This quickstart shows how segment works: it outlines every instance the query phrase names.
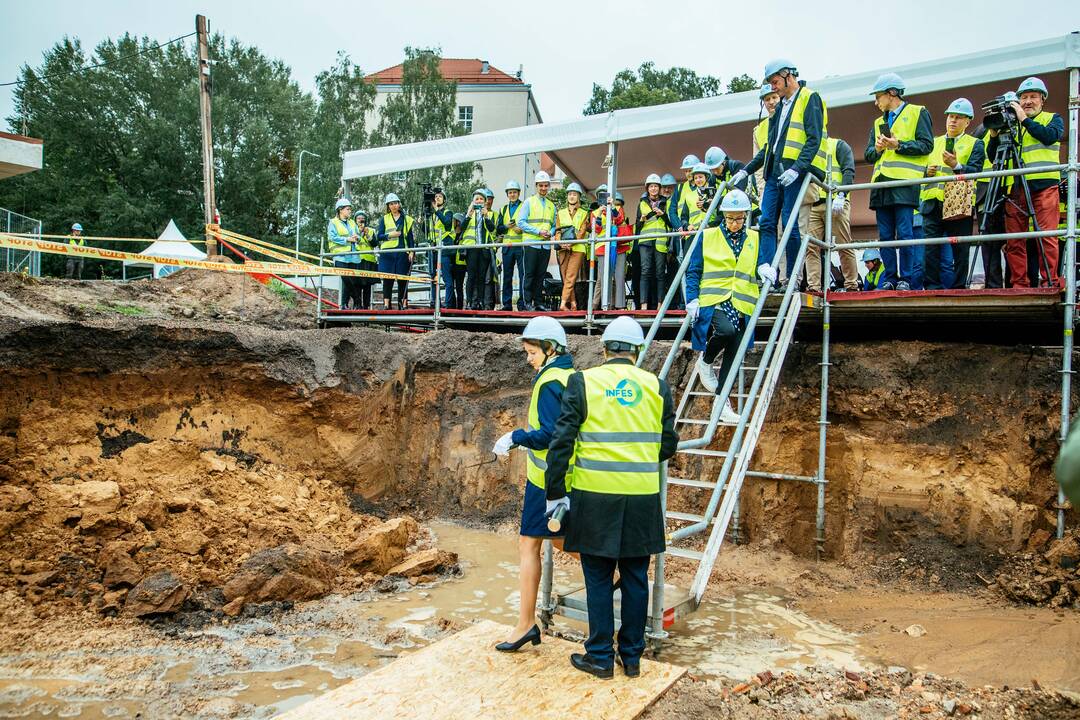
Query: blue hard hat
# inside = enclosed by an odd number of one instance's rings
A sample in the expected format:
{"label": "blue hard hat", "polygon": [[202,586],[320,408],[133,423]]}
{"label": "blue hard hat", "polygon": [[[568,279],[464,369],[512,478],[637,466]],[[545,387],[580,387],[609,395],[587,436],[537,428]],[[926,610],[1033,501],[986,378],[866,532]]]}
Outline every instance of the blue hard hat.
{"label": "blue hard hat", "polygon": [[683,160],[680,168],[684,170],[693,168],[696,165],[701,162],[699,158],[695,155],[689,153]]}
{"label": "blue hard hat", "polygon": [[974,118],[974,112],[972,102],[965,98],[958,98],[951,103],[946,110],[945,114],[963,115],[969,118]]}
{"label": "blue hard hat", "polygon": [[399,197],[394,193],[388,193],[385,197],[384,204],[388,205],[393,202],[401,203]]}
{"label": "blue hard hat", "polygon": [[780,58],[772,60],[765,65],[764,80],[767,83],[771,77],[785,69],[788,69],[797,75],[797,69],[794,62],[785,58]]}
{"label": "blue hard hat", "polygon": [[878,93],[885,92],[891,89],[897,90],[902,95],[906,89],[906,85],[904,81],[898,74],[890,72],[880,75],[876,81],[869,94],[874,95]]}
{"label": "blue hard hat", "polygon": [[864,251],[862,257],[862,262],[880,261],[883,259],[879,250],[873,248],[869,248]]}
{"label": "blue hard hat", "polygon": [[726,153],[720,148],[716,146],[712,146],[705,153],[704,165],[711,170],[719,167],[726,161],[727,157]]}
{"label": "blue hard hat", "polygon": [[514,180],[511,180],[506,183],[504,190],[506,191],[515,190],[520,191],[521,188],[518,182]]}
{"label": "blue hard hat", "polygon": [[492,190],[486,187],[482,189],[482,191],[483,195],[487,198],[494,198],[494,194]]}
{"label": "blue hard hat", "polygon": [[583,194],[583,190],[580,184],[576,182],[572,182],[567,186],[566,191],[569,192],[573,191],[578,193]]}
{"label": "blue hard hat", "polygon": [[1048,91],[1044,82],[1039,77],[1029,77],[1022,82],[1016,91],[1018,95],[1028,91],[1037,91],[1043,93],[1044,99],[1048,97]]}
{"label": "blue hard hat", "polygon": [[669,173],[665,173],[661,179],[661,186],[674,186],[678,184],[677,180],[675,179],[673,175]]}
{"label": "blue hard hat", "polygon": [[608,191],[608,187],[606,184],[602,184],[597,187],[595,191],[597,193],[606,192]]}
{"label": "blue hard hat", "polygon": [[459,212],[453,214],[453,219],[460,223],[464,223],[466,218],[464,214]]}
{"label": "blue hard hat", "polygon": [[706,164],[699,162],[693,166],[692,170],[692,174],[696,174],[701,173],[701,174],[710,175],[711,173],[709,168]]}
{"label": "blue hard hat", "polygon": [[80,223],[74,223],[71,229],[74,231],[78,231],[82,232],[83,228]]}
{"label": "blue hard hat", "polygon": [[759,90],[759,99],[762,100],[770,94],[776,93],[768,82],[764,82]]}
{"label": "blue hard hat", "polygon": [[624,198],[621,192],[617,191],[614,194],[614,201],[619,202],[624,202]]}

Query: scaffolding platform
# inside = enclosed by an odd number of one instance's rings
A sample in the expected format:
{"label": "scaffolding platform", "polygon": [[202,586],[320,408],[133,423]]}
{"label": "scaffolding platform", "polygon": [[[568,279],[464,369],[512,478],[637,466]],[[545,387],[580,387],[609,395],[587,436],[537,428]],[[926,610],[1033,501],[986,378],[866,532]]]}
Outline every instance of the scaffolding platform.
{"label": "scaffolding platform", "polygon": [[600,719],[630,719],[638,717],[687,672],[685,668],[645,659],[641,661],[641,676],[630,680],[617,668],[613,679],[601,680],[573,668],[568,661],[572,652],[584,652],[580,645],[546,635],[539,646],[527,646],[517,653],[499,653],[492,647],[504,639],[513,628],[485,620],[416,652],[406,654],[391,663],[279,716],[279,720],[372,719],[438,718],[442,720],[470,720],[527,717],[531,720]]}
{"label": "scaffolding platform", "polygon": [[[678,620],[692,613],[696,608],[696,602],[689,590],[668,584],[664,585],[664,610],[661,630],[665,630]],[[583,622],[588,620],[585,588],[583,586],[571,591],[560,593],[555,612],[560,615]],[[616,589],[613,597],[616,625],[621,625],[621,590]],[[652,609],[653,595],[653,587],[650,581],[648,607]],[[651,617],[647,626],[652,632]]]}

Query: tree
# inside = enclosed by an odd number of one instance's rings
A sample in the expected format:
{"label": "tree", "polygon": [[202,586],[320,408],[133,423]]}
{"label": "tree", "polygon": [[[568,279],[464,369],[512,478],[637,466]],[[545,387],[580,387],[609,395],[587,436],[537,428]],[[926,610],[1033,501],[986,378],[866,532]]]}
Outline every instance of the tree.
{"label": "tree", "polygon": [[[594,84],[591,97],[583,111],[585,115],[605,113],[614,110],[663,104],[703,98],[720,94],[722,85],[719,78],[706,75],[698,75],[695,71],[681,67],[659,70],[652,61],[641,64],[637,70],[625,69],[617,73],[610,89]],[[728,83],[727,92],[739,92],[757,87],[752,78],[745,74],[734,78]]]}
{"label": "tree", "polygon": [[[441,139],[463,135],[467,132],[457,121],[457,84],[442,77],[440,69],[440,48],[406,48],[400,91],[389,96],[379,111],[379,122],[370,139],[370,146],[376,147]],[[461,209],[467,205],[476,186],[482,183],[479,163],[464,163],[450,166],[402,172],[394,175],[369,178],[352,184],[358,188],[352,194],[362,199],[365,207],[383,208],[382,200],[387,192],[396,192],[409,212],[420,214],[420,183],[427,182],[445,189],[448,207]]]}

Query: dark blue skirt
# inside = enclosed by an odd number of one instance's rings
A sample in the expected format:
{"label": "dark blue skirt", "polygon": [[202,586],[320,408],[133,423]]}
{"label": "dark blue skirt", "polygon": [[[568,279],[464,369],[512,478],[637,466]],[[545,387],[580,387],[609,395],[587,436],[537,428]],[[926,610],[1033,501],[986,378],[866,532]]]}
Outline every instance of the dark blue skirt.
{"label": "dark blue skirt", "polygon": [[546,506],[546,491],[527,481],[525,485],[523,506],[522,510],[520,535],[524,536],[544,538],[555,537],[562,537],[565,533],[565,518],[563,524],[563,529],[556,533],[552,533],[547,527]]}
{"label": "dark blue skirt", "polygon": [[380,272],[404,275],[409,275],[410,265],[407,252],[394,252],[392,253],[380,253],[378,256],[378,271]]}

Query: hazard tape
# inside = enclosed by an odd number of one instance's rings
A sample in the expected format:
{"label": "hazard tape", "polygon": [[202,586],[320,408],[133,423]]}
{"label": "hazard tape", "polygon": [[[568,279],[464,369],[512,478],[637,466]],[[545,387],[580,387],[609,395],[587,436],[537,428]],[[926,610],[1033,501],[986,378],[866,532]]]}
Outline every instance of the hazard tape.
{"label": "hazard tape", "polygon": [[[226,238],[232,241],[236,241],[240,244],[246,243],[261,252],[268,251],[281,252],[281,246],[273,244],[263,240],[243,235],[230,231],[225,230],[213,225],[207,225],[207,232],[220,238]],[[298,256],[313,259],[311,260],[320,261],[319,256],[300,251]],[[293,255],[280,258],[289,261],[295,261],[295,250]],[[272,252],[266,252],[266,254],[272,255]]]}
{"label": "hazard tape", "polygon": [[0,247],[19,250],[114,261],[150,262],[170,266],[201,269],[229,273],[295,275],[312,276],[327,275],[397,280],[412,280],[410,276],[329,266],[320,267],[305,263],[277,263],[254,261],[236,264],[202,260],[192,260],[76,245],[20,237],[0,232]]}

